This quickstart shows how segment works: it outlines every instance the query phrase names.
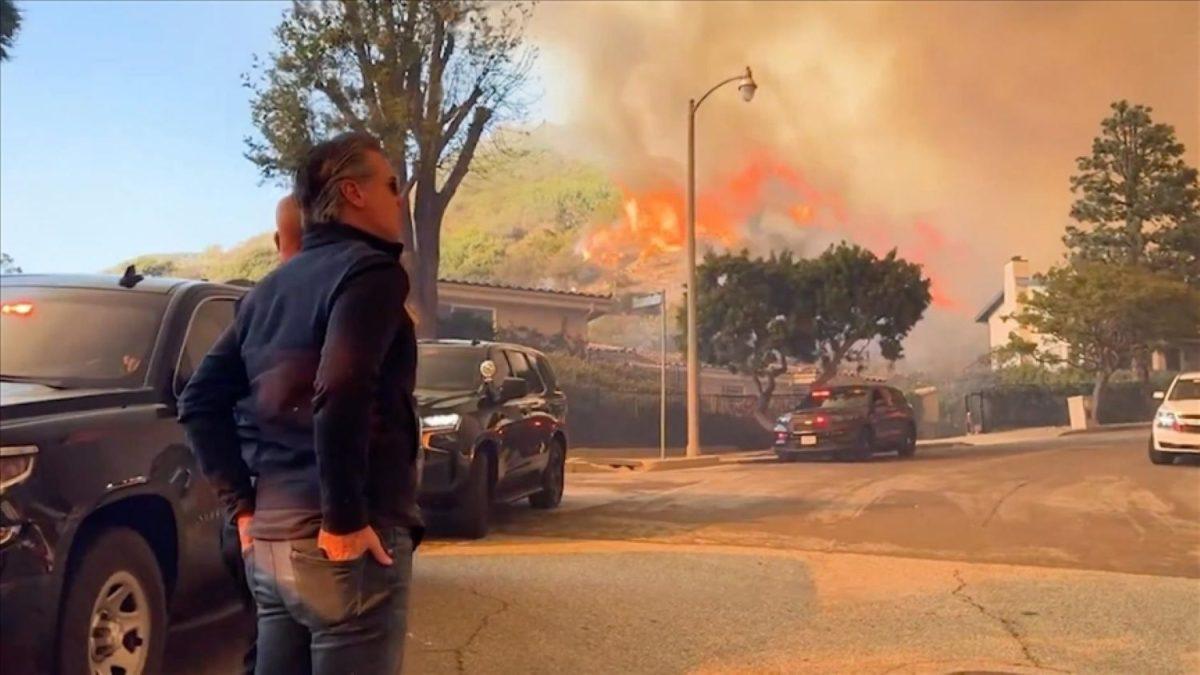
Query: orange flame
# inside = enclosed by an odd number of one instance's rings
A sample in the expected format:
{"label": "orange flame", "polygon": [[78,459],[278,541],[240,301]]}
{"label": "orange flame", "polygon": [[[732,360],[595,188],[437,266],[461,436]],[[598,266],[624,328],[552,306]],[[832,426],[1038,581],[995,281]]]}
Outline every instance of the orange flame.
{"label": "orange flame", "polygon": [[[965,311],[932,267],[939,263],[952,264],[963,252],[961,246],[951,242],[941,230],[921,219],[904,229],[877,218],[851,217],[840,194],[818,190],[806,180],[802,172],[762,151],[752,156],[738,171],[713,184],[697,195],[696,224],[698,241],[727,250],[746,242],[748,225],[766,213],[778,213],[796,226],[837,232],[880,255],[899,247],[901,256],[922,265],[931,282],[932,303],[937,307]],[[686,242],[686,196],[679,184],[662,183],[650,189],[637,190],[621,184],[623,208],[617,221],[594,227],[577,248],[583,259],[606,269],[617,269],[665,258],[682,250]]]}

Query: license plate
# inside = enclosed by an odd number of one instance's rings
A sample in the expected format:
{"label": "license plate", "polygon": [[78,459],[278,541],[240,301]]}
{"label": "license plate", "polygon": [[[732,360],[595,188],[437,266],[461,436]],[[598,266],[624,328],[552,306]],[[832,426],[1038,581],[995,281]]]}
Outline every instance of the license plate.
{"label": "license plate", "polygon": [[817,437],[814,435],[801,435],[800,438],[800,446],[813,446],[817,445]]}

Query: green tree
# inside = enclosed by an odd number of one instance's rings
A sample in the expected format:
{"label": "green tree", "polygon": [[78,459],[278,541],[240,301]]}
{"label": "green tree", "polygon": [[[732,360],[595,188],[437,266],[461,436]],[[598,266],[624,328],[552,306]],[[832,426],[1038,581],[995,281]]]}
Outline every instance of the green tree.
{"label": "green tree", "polygon": [[271,235],[258,235],[235,246],[227,251],[218,250],[205,255],[204,276],[210,280],[223,282],[233,279],[241,279],[257,282],[278,266],[278,255]]}
{"label": "green tree", "polygon": [[[752,377],[757,391],[756,411],[762,422],[776,388],[777,379],[786,373],[790,360],[811,359],[813,352],[810,294],[802,261],[797,261],[787,252],[764,259],[752,259],[746,250],[738,254],[708,254],[698,269],[698,312],[699,356],[702,361],[727,368],[732,372]],[[682,310],[678,318],[682,330],[686,331],[686,315]]]}
{"label": "green tree", "polygon": [[877,345],[881,356],[891,363],[903,357],[902,341],[923,316],[931,301],[930,281],[922,275],[921,266],[898,257],[894,249],[881,258],[861,247],[843,242],[828,249],[820,256],[805,265],[803,286],[812,297],[814,317],[813,331],[821,372],[817,382],[822,383],[834,377],[844,363],[862,364],[872,345]]}
{"label": "green tree", "polygon": [[343,130],[366,130],[378,137],[411,199],[406,214],[406,263],[413,276],[414,293],[410,303],[422,332],[436,331],[437,284],[443,216],[469,169],[485,132],[498,122],[520,115],[524,106],[519,94],[534,53],[523,47],[524,28],[532,12],[530,3],[492,3],[481,0],[397,0],[393,2],[342,0],[338,2],[295,2],[275,32],[279,47],[266,64],[257,66],[258,78],[246,77],[253,94],[250,113],[261,138],[247,140],[247,157],[259,167],[264,179],[286,179],[313,141]]}
{"label": "green tree", "polygon": [[22,273],[22,269],[16,265],[14,260],[9,254],[0,252],[0,274],[18,274]]}
{"label": "green tree", "polygon": [[8,60],[11,56],[11,50],[14,45],[16,36],[20,29],[22,18],[21,13],[12,0],[0,0],[0,61]]}
{"label": "green tree", "polygon": [[506,248],[504,239],[475,226],[464,226],[446,234],[439,268],[447,278],[479,281],[493,278],[496,266],[504,257]]}
{"label": "green tree", "polygon": [[[1037,333],[1052,339],[1051,344],[1040,346],[1032,352],[1040,362],[1052,365],[1064,364],[1088,373],[1093,380],[1092,422],[1099,422],[1097,414],[1109,383],[1116,372],[1127,367],[1140,349],[1157,341],[1196,335],[1200,328],[1200,293],[1182,282],[1133,266],[1121,266],[1103,263],[1081,263],[1054,269],[1043,277],[1044,287],[1026,297],[1024,308],[1012,318]],[[1015,347],[1030,354],[1027,343]]]}
{"label": "green tree", "polygon": [[137,267],[138,272],[146,276],[159,277],[173,277],[177,275],[176,264],[168,259],[156,262],[152,262],[143,266]]}
{"label": "green tree", "polygon": [[1177,140],[1173,126],[1152,121],[1150,107],[1130,104],[1123,100],[1111,104],[1112,114],[1101,122],[1101,133],[1093,142],[1091,155],[1076,158],[1078,173],[1071,177],[1071,190],[1076,196],[1069,215],[1080,224],[1068,227],[1064,240],[1074,260],[1106,262],[1124,265],[1145,265],[1155,270],[1165,271],[1200,288],[1200,185],[1197,180],[1197,170],[1184,161],[1185,146]]}

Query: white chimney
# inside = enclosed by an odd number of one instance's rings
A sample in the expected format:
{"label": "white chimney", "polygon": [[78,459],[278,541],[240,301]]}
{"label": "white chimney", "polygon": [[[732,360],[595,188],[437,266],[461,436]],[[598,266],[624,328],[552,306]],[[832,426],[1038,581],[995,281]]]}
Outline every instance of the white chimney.
{"label": "white chimney", "polygon": [[1004,270],[1004,304],[1011,309],[1016,309],[1019,293],[1029,286],[1030,281],[1029,262],[1020,256],[1016,256],[1006,263]]}

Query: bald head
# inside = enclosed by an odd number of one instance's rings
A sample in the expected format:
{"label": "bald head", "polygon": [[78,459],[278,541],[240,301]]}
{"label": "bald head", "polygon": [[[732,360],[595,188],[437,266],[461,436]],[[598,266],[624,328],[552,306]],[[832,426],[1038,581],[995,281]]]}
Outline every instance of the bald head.
{"label": "bald head", "polygon": [[279,201],[276,211],[276,224],[275,241],[281,262],[286,262],[301,250],[302,224],[301,211],[298,203],[294,196],[288,195]]}

